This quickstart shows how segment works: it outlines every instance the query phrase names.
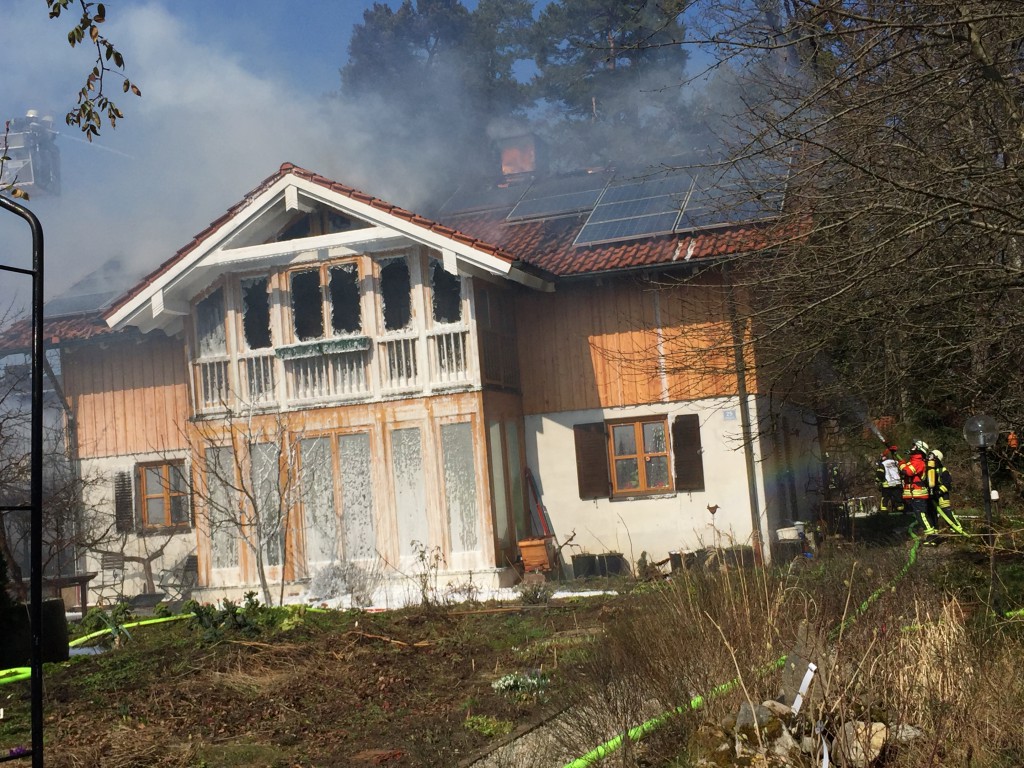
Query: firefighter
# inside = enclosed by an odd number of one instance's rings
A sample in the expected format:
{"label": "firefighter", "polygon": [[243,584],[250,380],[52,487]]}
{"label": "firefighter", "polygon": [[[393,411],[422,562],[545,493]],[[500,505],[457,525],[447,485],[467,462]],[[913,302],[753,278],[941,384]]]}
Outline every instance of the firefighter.
{"label": "firefighter", "polygon": [[929,490],[929,502],[930,512],[929,516],[936,526],[940,518],[952,530],[961,535],[967,535],[952,508],[950,496],[951,486],[951,474],[943,462],[944,456],[941,450],[935,449],[927,456],[927,482]]}
{"label": "firefighter", "polygon": [[920,440],[915,440],[906,460],[901,461],[898,466],[903,486],[903,500],[905,509],[922,522],[926,539],[935,535],[936,530],[929,518],[929,491],[927,483],[927,470],[926,457],[929,451],[927,444]]}
{"label": "firefighter", "polygon": [[897,445],[890,445],[887,450],[882,454],[877,463],[875,472],[880,495],[880,510],[884,513],[903,513],[902,483],[896,458],[898,449]]}

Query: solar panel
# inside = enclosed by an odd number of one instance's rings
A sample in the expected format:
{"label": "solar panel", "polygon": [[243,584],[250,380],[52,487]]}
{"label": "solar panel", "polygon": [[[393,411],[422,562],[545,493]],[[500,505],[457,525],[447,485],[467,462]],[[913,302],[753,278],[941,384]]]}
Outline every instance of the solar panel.
{"label": "solar panel", "polygon": [[689,173],[672,172],[628,179],[608,185],[575,241],[575,245],[592,244],[666,233],[674,231],[681,211],[693,185],[693,179]]}
{"label": "solar panel", "polygon": [[611,175],[605,171],[544,179],[536,182],[529,188],[507,217],[507,221],[518,221],[528,219],[549,217],[591,210],[598,200]]}
{"label": "solar panel", "polygon": [[781,213],[782,194],[774,189],[771,181],[762,179],[745,180],[735,167],[724,171],[698,177],[677,226],[677,231],[732,225],[762,220]]}
{"label": "solar panel", "polygon": [[487,185],[478,183],[476,184],[465,184],[459,187],[455,192],[441,207],[439,214],[447,214],[464,213],[495,210],[504,208],[511,209],[519,200],[526,189],[526,185],[521,183],[508,183]]}

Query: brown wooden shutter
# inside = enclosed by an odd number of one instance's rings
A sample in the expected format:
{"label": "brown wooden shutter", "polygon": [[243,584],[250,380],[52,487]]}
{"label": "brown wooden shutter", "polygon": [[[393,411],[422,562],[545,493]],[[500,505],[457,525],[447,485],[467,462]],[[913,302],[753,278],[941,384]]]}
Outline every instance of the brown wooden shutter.
{"label": "brown wooden shutter", "polygon": [[573,426],[575,446],[579,495],[581,499],[610,498],[610,478],[608,464],[607,441],[604,422],[580,424]]}
{"label": "brown wooden shutter", "polygon": [[677,491],[704,491],[705,486],[701,445],[699,416],[691,414],[676,416],[672,425],[672,437],[674,458],[675,486]]}
{"label": "brown wooden shutter", "polygon": [[116,532],[121,533],[128,533],[134,530],[133,486],[132,472],[119,472],[115,474],[114,483],[115,518]]}

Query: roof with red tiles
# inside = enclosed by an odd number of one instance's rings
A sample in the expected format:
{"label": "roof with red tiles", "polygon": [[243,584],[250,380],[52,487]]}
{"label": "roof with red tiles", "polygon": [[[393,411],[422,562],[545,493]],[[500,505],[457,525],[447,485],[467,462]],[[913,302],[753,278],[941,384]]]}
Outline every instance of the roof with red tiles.
{"label": "roof with red tiles", "polygon": [[288,175],[304,179],[331,191],[468,246],[510,263],[516,260],[514,256],[497,246],[451,227],[432,220],[351,187],[286,162],[281,165],[277,172],[267,178],[238,202],[148,275],[127,293],[116,301],[105,313],[104,317],[109,317],[186,256],[200,246],[228,221],[235,216],[254,198]]}
{"label": "roof with red tiles", "polygon": [[[48,319],[44,318],[44,342],[46,346],[54,346],[91,341],[100,336],[120,335],[125,337],[138,334],[133,328],[117,331],[110,328],[98,312],[94,311],[86,314]],[[0,332],[0,352],[6,354],[28,352],[31,347],[31,320],[27,318],[18,321]]]}
{"label": "roof with red tiles", "polygon": [[[544,219],[508,222],[503,210],[447,215],[444,223],[417,214],[351,187],[334,181],[290,163],[283,163],[281,167],[104,311],[47,320],[45,334],[48,344],[78,342],[113,333],[104,320],[144,290],[177,263],[201,245],[254,198],[288,175],[293,175],[505,261],[528,265],[551,276],[564,278],[603,274],[612,271],[649,268],[736,255],[769,247],[783,238],[770,221],[701,231],[657,235],[616,242],[578,246],[572,244],[587,218],[587,213]],[[24,320],[0,334],[0,349],[28,349],[29,322]]]}
{"label": "roof with red tiles", "polygon": [[537,268],[559,277],[578,276],[630,269],[640,269],[670,265],[674,263],[735,255],[768,247],[775,241],[770,222],[716,228],[699,232],[664,234],[602,244],[575,246],[573,242],[586,221],[587,214],[519,222],[505,222],[504,211],[451,216],[450,220],[461,230],[491,242]]}

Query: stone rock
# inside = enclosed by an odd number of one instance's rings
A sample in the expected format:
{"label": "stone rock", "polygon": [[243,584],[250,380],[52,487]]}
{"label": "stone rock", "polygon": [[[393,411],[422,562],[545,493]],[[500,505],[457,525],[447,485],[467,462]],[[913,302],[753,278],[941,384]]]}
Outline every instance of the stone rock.
{"label": "stone rock", "polygon": [[788,757],[793,750],[797,748],[797,743],[791,734],[787,729],[783,728],[781,732],[772,742],[770,748],[771,752],[780,757],[784,758]]}
{"label": "stone rock", "polygon": [[861,721],[850,721],[843,724],[833,741],[833,749],[837,762],[847,768],[865,768],[879,756],[888,736],[888,726],[879,722],[866,723]]}
{"label": "stone rock", "polygon": [[768,710],[776,717],[784,721],[789,719],[792,715],[791,707],[786,705],[785,703],[773,700],[767,700],[761,703],[763,707]]}
{"label": "stone rock", "polygon": [[711,725],[700,725],[697,730],[695,736],[696,743],[703,749],[710,752],[718,749],[724,744],[728,749],[729,738],[728,734],[722,729]]}
{"label": "stone rock", "polygon": [[774,717],[772,712],[762,705],[756,705],[753,707],[747,702],[743,702],[740,707],[736,716],[735,730],[739,731],[753,727],[755,723],[759,727],[767,725]]}
{"label": "stone rock", "polygon": [[900,745],[909,743],[919,739],[924,735],[922,730],[910,725],[902,724],[894,728],[890,727],[889,737],[889,741],[894,744]]}

